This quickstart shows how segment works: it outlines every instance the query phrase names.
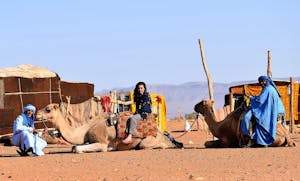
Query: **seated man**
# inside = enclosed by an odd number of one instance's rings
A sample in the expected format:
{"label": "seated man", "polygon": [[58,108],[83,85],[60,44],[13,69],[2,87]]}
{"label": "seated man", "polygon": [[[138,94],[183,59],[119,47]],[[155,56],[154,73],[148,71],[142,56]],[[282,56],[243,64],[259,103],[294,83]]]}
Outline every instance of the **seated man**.
{"label": "seated man", "polygon": [[12,144],[19,147],[20,151],[16,151],[22,156],[29,156],[28,152],[29,153],[32,153],[37,156],[40,156],[45,154],[42,150],[46,147],[47,143],[36,134],[35,135],[34,121],[35,117],[34,114],[36,110],[36,109],[33,105],[29,104],[24,107],[24,112],[19,115],[14,122]]}
{"label": "seated man", "polygon": [[[267,76],[260,76],[258,80],[259,83],[263,88],[259,96],[250,97],[250,107],[243,119],[240,126],[244,139],[243,147],[246,147],[248,143],[245,140],[251,139],[256,142],[257,146],[267,146],[271,144],[276,140],[276,135],[277,123],[281,118],[284,123],[285,111],[280,95],[273,81]],[[249,133],[252,117],[255,121],[255,126],[251,134]]]}

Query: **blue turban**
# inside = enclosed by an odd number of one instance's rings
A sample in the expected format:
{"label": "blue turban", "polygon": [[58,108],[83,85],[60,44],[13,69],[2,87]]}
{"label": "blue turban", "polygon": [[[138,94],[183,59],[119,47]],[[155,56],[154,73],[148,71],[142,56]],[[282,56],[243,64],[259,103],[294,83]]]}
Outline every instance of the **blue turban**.
{"label": "blue turban", "polygon": [[32,104],[27,104],[24,108],[24,112],[27,112],[28,110],[32,110],[34,114],[36,111],[36,110],[35,106],[31,105]]}
{"label": "blue turban", "polygon": [[275,84],[269,76],[261,76],[258,78],[258,82],[266,81],[267,86],[268,85],[272,85],[276,90],[280,98],[281,96]]}

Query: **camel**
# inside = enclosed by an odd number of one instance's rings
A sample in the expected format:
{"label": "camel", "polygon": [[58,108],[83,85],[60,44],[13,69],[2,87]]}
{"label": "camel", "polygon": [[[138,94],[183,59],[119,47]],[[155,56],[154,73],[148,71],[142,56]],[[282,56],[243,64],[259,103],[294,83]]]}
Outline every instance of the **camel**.
{"label": "camel", "polygon": [[[37,112],[36,119],[39,120],[45,119],[53,124],[54,126],[60,133],[65,140],[73,145],[72,152],[78,153],[93,152],[105,152],[115,150],[145,149],[159,148],[163,148],[163,149],[167,147],[166,141],[163,135],[159,134],[155,137],[151,136],[147,136],[146,138],[134,138],[132,143],[127,145],[121,143],[121,141],[117,139],[116,131],[114,126],[107,126],[106,122],[107,114],[104,112],[96,116],[91,117],[89,120],[85,120],[81,121],[83,124],[77,127],[72,127],[68,122],[68,118],[61,112],[59,104],[50,104]],[[122,114],[119,116],[122,117]]]}
{"label": "camel", "polygon": [[[241,147],[241,137],[240,122],[246,112],[246,105],[243,105],[238,108],[225,117],[222,121],[217,121],[216,117],[214,113],[213,104],[213,100],[202,100],[201,102],[195,105],[194,109],[197,113],[201,113],[203,115],[206,122],[211,132],[218,140],[208,141],[205,143],[205,147],[209,148],[210,147],[216,148],[219,147]],[[291,147],[296,146],[294,142],[290,138],[289,134],[283,124],[278,122],[277,125],[277,134],[275,142],[268,146],[272,147],[287,146]]]}

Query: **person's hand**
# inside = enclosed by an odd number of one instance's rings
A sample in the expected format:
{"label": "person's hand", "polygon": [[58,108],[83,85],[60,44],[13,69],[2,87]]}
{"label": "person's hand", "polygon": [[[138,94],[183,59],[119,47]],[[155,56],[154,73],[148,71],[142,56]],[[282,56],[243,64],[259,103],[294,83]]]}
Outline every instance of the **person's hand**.
{"label": "person's hand", "polygon": [[249,106],[250,105],[250,101],[251,97],[250,95],[246,95],[245,94],[244,99],[246,103],[246,106]]}

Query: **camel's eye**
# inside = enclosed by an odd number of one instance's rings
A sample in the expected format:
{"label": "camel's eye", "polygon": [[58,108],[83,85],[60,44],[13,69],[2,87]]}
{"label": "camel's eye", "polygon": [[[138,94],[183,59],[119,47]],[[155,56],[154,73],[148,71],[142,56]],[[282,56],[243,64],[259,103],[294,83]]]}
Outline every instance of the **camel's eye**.
{"label": "camel's eye", "polygon": [[46,107],[45,110],[48,114],[49,113],[51,112],[51,109],[48,107]]}

